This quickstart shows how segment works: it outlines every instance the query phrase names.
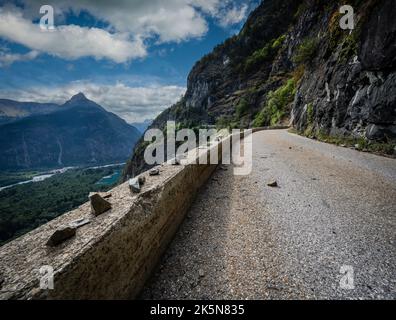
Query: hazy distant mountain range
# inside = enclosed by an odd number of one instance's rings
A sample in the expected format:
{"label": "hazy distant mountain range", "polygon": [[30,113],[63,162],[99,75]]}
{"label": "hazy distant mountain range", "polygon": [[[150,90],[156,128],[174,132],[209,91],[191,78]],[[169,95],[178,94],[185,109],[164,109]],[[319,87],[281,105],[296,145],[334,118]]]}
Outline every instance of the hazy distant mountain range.
{"label": "hazy distant mountain range", "polygon": [[60,106],[56,104],[46,103],[24,102],[20,102],[6,99],[0,99],[0,124],[7,123],[33,115],[50,113],[57,110]]}
{"label": "hazy distant mountain range", "polygon": [[102,164],[114,162],[125,161],[131,153],[141,134],[135,127],[127,123],[116,115],[107,111],[99,105],[79,93],[73,97],[63,105],[20,102],[9,100],[0,100],[0,170],[30,169],[37,168],[48,168],[75,165]]}
{"label": "hazy distant mountain range", "polygon": [[154,121],[152,120],[147,119],[142,122],[137,122],[131,123],[131,125],[138,129],[142,134],[144,133],[151,124]]}

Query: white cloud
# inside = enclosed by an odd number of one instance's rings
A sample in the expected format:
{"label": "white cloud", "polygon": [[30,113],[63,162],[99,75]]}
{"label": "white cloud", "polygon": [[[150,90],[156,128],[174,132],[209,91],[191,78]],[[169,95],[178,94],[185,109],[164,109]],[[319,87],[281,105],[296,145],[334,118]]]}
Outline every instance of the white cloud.
{"label": "white cloud", "polygon": [[[124,32],[143,39],[156,38],[161,42],[166,42],[173,41],[178,42],[189,39],[203,36],[208,30],[207,22],[199,11],[200,10],[206,13],[213,12],[214,8],[222,1],[218,0],[122,0],[102,1],[80,0],[58,0],[54,5],[55,11],[59,13],[72,12],[79,14],[82,10],[87,11],[99,20],[106,22],[113,28],[119,32]],[[31,17],[38,17],[39,8],[42,4],[42,0],[25,0],[26,8],[26,14],[30,14]]]}
{"label": "white cloud", "polygon": [[76,59],[87,56],[92,56],[98,59],[108,58],[118,63],[127,62],[129,59],[146,56],[146,51],[141,39],[136,39],[131,43],[125,34],[116,33],[112,34],[102,29],[81,27],[74,25],[65,25],[57,27],[55,31],[50,32],[41,30],[38,24],[34,24],[23,17],[21,12],[13,10],[5,10],[0,7],[0,36],[12,41],[23,45],[31,49],[48,53],[62,58],[71,59]]}
{"label": "white cloud", "polygon": [[25,54],[14,53],[2,52],[0,50],[0,67],[7,66],[19,61],[27,61],[35,59],[39,54],[39,52],[34,50],[29,52]]}
{"label": "white cloud", "polygon": [[[50,3],[54,8],[56,16],[54,21],[58,31],[50,32],[42,32],[38,25],[31,23],[41,17],[39,10],[43,3],[42,0],[21,0],[24,4],[23,10],[12,5],[3,5],[0,9],[0,36],[10,41],[21,44],[33,50],[47,53],[70,60],[88,56],[98,59],[106,58],[118,63],[122,63],[138,58],[145,57],[147,48],[147,40],[154,40],[158,43],[171,42],[181,42],[193,38],[200,38],[208,32],[208,24],[207,20],[210,16],[224,28],[239,23],[246,17],[249,6],[247,4],[237,5],[238,0],[111,0],[58,0]],[[83,11],[88,12],[97,20],[106,24],[106,28],[85,27],[74,25],[64,25],[65,18],[70,11],[77,15]]]}
{"label": "white cloud", "polygon": [[220,25],[224,27],[226,27],[237,24],[244,20],[246,18],[248,9],[248,5],[245,4],[239,7],[239,8],[235,6],[228,10],[225,10],[221,16],[220,14],[219,21]]}
{"label": "white cloud", "polygon": [[161,86],[131,87],[122,83],[118,83],[114,85],[103,85],[84,82],[73,82],[63,86],[52,88],[38,87],[27,89],[7,89],[0,90],[0,94],[1,98],[16,99],[17,96],[19,101],[50,102],[62,104],[68,100],[77,93],[82,92],[90,99],[103,106],[105,109],[118,115],[128,122],[141,122],[147,119],[153,119],[161,112],[179,100],[186,90],[184,87],[176,86]]}

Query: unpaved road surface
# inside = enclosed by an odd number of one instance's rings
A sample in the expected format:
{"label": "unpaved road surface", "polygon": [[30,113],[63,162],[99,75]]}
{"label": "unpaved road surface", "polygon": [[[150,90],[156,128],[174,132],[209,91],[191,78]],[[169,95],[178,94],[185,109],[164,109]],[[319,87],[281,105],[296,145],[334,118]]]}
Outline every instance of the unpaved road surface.
{"label": "unpaved road surface", "polygon": [[[168,249],[157,270],[142,292],[141,298],[146,299],[357,299],[396,299],[396,160],[322,143],[291,134],[284,130],[256,132],[253,136],[253,172],[247,176],[234,176],[231,166],[219,168],[198,196],[175,238]],[[267,183],[274,178],[279,183],[279,188],[268,187]],[[340,273],[342,266],[354,272]]]}

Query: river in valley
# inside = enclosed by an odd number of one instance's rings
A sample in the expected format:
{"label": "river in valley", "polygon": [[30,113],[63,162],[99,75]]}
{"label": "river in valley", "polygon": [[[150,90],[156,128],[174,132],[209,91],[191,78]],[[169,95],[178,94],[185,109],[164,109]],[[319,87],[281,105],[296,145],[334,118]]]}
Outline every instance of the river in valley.
{"label": "river in valley", "polygon": [[[0,187],[0,191],[11,188],[15,186],[31,183],[40,182],[50,178],[55,175],[61,174],[73,169],[99,169],[104,168],[115,167],[125,165],[125,163],[118,163],[114,164],[109,164],[100,166],[88,167],[77,167],[79,166],[71,167],[66,167],[43,172],[38,174],[29,180],[23,181],[6,186]],[[119,177],[121,173],[121,170],[117,170],[116,172],[109,176],[103,177],[97,184],[107,185],[111,184],[114,180],[114,183]]]}

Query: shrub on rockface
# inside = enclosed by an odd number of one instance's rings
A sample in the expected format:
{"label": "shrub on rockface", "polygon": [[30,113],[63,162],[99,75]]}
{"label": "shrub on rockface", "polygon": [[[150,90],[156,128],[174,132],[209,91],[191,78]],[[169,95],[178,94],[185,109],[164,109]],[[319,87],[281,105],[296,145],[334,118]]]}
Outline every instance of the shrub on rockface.
{"label": "shrub on rockface", "polygon": [[263,48],[257,50],[251,55],[247,58],[244,67],[244,72],[246,73],[250,72],[265,62],[271,60],[278,52],[278,51],[282,45],[286,38],[286,36],[282,35],[266,44]]}
{"label": "shrub on rockface", "polygon": [[235,116],[225,115],[220,117],[219,117],[216,122],[216,128],[217,130],[226,129],[230,130],[238,128],[240,128],[240,124],[238,120],[235,120]]}
{"label": "shrub on rockface", "polygon": [[313,124],[314,118],[314,108],[312,103],[309,103],[307,106],[307,120],[309,125]]}
{"label": "shrub on rockface", "polygon": [[339,62],[344,62],[351,57],[357,55],[359,39],[361,31],[361,23],[354,29],[352,33],[347,30],[342,30],[339,26],[339,21],[342,15],[337,10],[330,19],[329,26],[329,32],[328,37],[329,45],[329,49],[333,51],[339,46],[340,48],[339,59],[338,57]]}
{"label": "shrub on rockface", "polygon": [[246,114],[249,108],[249,105],[246,99],[244,98],[242,98],[239,102],[236,108],[236,118],[239,119],[244,115]]}
{"label": "shrub on rockface", "polygon": [[286,116],[287,112],[287,108],[293,100],[296,92],[296,83],[294,79],[289,79],[284,85],[280,87],[275,91],[269,92],[267,101],[264,107],[258,114],[253,122],[253,126],[257,127],[269,125],[276,125]]}
{"label": "shrub on rockface", "polygon": [[278,50],[284,42],[286,38],[286,35],[281,35],[281,36],[274,40],[272,42],[271,48],[275,50]]}
{"label": "shrub on rockface", "polygon": [[297,49],[292,59],[295,64],[299,64],[306,63],[313,59],[317,51],[318,45],[318,40],[314,38],[307,38],[303,40],[303,41],[297,48]]}

